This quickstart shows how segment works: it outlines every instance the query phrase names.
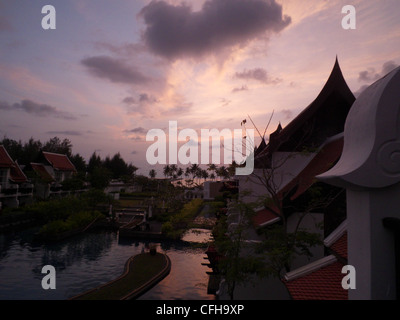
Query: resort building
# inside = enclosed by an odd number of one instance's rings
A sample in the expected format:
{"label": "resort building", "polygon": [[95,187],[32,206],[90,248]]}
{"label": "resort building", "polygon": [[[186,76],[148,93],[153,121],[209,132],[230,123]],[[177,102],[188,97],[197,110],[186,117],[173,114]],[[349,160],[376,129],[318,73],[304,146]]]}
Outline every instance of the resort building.
{"label": "resort building", "polygon": [[50,197],[59,196],[63,193],[62,187],[62,183],[68,179],[72,178],[76,171],[75,167],[69,159],[67,155],[41,151],[36,161],[29,164],[30,168],[26,168],[25,171],[30,171],[29,169],[35,173],[35,184],[36,196],[42,199],[45,199]]}
{"label": "resort building", "polygon": [[12,160],[4,146],[0,145],[0,209],[6,207],[18,207],[23,204],[31,202],[33,197],[33,186],[28,180],[26,176],[21,169],[17,162]]}
{"label": "resort building", "polygon": [[[329,185],[323,182],[317,181],[316,176],[328,171],[340,159],[343,147],[343,134],[345,121],[355,99],[344,78],[337,59],[328,79],[317,98],[284,128],[279,124],[278,128],[269,136],[269,140],[262,139],[254,154],[255,162],[254,172],[249,176],[237,176],[239,190],[239,194],[243,195],[242,200],[248,203],[259,203],[252,221],[253,227],[248,229],[245,236],[247,243],[257,243],[263,240],[262,230],[274,224],[283,224],[289,234],[299,227],[309,232],[319,234],[322,239],[326,238],[343,223],[346,218],[346,194],[345,189]],[[289,299],[288,292],[282,279],[260,280],[258,284],[260,293],[264,290],[263,296],[269,299]],[[318,264],[319,259],[326,259],[326,247],[322,245],[310,249],[313,255],[310,259],[300,255],[291,262],[291,271],[312,263]],[[240,213],[231,208],[228,212],[228,218],[232,228],[240,222]],[[276,293],[273,298],[268,290]],[[237,291],[243,290],[239,287]]]}

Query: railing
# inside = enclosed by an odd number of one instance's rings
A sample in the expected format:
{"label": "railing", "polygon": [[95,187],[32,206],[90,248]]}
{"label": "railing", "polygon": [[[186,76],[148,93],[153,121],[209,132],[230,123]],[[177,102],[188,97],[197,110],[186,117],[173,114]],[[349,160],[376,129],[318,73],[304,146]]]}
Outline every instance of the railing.
{"label": "railing", "polygon": [[14,184],[9,184],[7,185],[2,187],[1,190],[0,189],[2,195],[6,196],[10,196],[17,195],[18,191],[18,185]]}

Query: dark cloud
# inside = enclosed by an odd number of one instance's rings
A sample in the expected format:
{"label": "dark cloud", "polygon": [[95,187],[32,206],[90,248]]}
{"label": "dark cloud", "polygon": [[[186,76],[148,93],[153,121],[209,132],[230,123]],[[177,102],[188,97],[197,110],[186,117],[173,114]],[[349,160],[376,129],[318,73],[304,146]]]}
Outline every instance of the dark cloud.
{"label": "dark cloud", "polygon": [[106,56],[96,56],[83,59],[81,62],[88,69],[91,74],[100,78],[104,78],[110,81],[115,83],[136,84],[144,84],[149,82],[150,78],[125,63],[121,60],[119,60]]}
{"label": "dark cloud", "polygon": [[155,97],[146,93],[143,93],[139,95],[139,103],[151,104],[159,102],[157,101],[159,100]]}
{"label": "dark cloud", "polygon": [[126,97],[121,101],[126,105],[127,111],[130,114],[135,114],[149,117],[153,117],[155,112],[155,105],[159,102],[157,98],[150,94],[144,93],[140,93],[137,98],[130,96]]}
{"label": "dark cloud", "polygon": [[130,105],[136,103],[136,101],[133,97],[129,96],[125,98],[121,101],[124,103]]}
{"label": "dark cloud", "polygon": [[25,112],[36,116],[43,117],[52,117],[59,118],[67,120],[76,120],[75,116],[67,112],[61,111],[54,107],[49,105],[36,103],[36,102],[27,99],[22,101],[19,103],[15,103],[11,105],[6,102],[0,102],[0,110],[16,110]]}
{"label": "dark cloud", "polygon": [[[359,75],[358,81],[363,82],[371,83],[376,81],[383,77],[393,70],[399,65],[394,61],[390,60],[390,61],[385,62],[382,66],[381,72],[379,73],[373,68],[369,68],[368,70],[360,71]],[[369,87],[369,85],[363,85],[355,92],[354,93],[355,97],[358,97],[365,89]]]}
{"label": "dark cloud", "polygon": [[383,64],[381,72],[379,73],[373,68],[369,68],[368,70],[360,71],[359,76],[358,80],[361,82],[373,82],[378,80],[387,74],[398,66],[395,62],[391,60],[392,61],[388,61]]}
{"label": "dark cloud", "polygon": [[75,136],[81,136],[83,132],[71,130],[67,130],[65,131],[47,131],[46,134],[56,135],[60,135]]}
{"label": "dark cloud", "polygon": [[246,70],[242,72],[236,72],[234,76],[235,78],[249,80],[254,80],[267,84],[275,84],[281,81],[281,80],[276,78],[274,79],[270,78],[267,71],[265,69],[261,68],[253,68],[255,69]]}
{"label": "dark cloud", "polygon": [[153,1],[142,9],[140,14],[146,25],[143,35],[144,42],[153,53],[172,60],[186,56],[197,57],[207,53],[212,53],[218,50],[244,44],[267,32],[279,32],[291,23],[291,18],[287,16],[282,16],[282,6],[272,0],[207,0],[200,11],[193,11],[191,7],[186,4],[174,5],[169,4],[164,1]]}
{"label": "dark cloud", "polygon": [[133,133],[146,134],[147,132],[147,130],[145,128],[141,127],[136,127],[138,128],[134,128],[129,130],[123,130],[124,133]]}

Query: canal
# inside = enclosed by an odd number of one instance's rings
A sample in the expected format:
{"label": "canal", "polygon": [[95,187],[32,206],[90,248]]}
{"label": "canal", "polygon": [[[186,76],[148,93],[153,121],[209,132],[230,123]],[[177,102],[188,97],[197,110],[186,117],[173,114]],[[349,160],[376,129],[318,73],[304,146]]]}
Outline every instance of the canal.
{"label": "canal", "polygon": [[[0,234],[0,300],[64,300],[118,277],[123,271],[126,260],[133,255],[143,252],[149,245],[148,241],[129,239],[119,239],[118,232],[107,232],[85,233],[57,243],[49,244],[34,243],[33,236],[36,229],[29,229],[11,234]],[[208,300],[216,297],[207,294],[208,276],[205,272],[210,270],[202,265],[205,249],[182,242],[170,241],[157,242],[157,251],[166,253],[170,257],[172,265],[170,274],[158,284],[139,298],[145,300]],[[45,265],[53,265],[56,270],[56,289],[44,290],[40,284],[45,275],[40,272]],[[195,243],[209,240],[209,230],[197,230],[197,232],[188,232],[183,239]]]}

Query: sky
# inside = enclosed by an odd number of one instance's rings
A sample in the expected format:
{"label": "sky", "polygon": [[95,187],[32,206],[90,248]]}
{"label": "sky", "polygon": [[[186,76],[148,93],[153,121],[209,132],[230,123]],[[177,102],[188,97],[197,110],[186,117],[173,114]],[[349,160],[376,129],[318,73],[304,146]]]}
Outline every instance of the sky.
{"label": "sky", "polygon": [[[25,141],[32,137],[44,142],[55,136],[72,141],[74,155],[79,152],[87,161],[93,152],[105,157],[119,152],[125,161],[139,167],[138,172],[146,175],[154,167],[146,160],[146,151],[153,142],[146,141],[146,133],[152,129],[161,129],[168,133],[169,121],[177,121],[178,129],[241,129],[242,120],[247,119],[246,128],[255,128],[266,137],[281,123],[283,127],[315,99],[328,78],[337,57],[346,82],[356,96],[369,85],[400,64],[400,1],[396,0],[328,0],[194,0],[190,1],[104,0],[0,0],[0,136]],[[356,29],[342,28],[342,20],[346,15],[341,9],[348,4],[355,8]],[[42,20],[49,12],[41,13],[45,4],[55,7],[55,29],[42,29]]]}

